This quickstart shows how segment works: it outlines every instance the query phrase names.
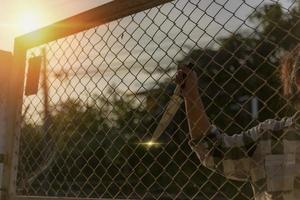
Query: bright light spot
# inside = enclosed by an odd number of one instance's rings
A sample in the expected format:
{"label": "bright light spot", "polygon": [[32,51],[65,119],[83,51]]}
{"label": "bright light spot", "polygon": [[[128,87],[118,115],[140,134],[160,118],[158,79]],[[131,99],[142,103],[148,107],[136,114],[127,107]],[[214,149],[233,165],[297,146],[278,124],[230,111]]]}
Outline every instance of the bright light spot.
{"label": "bright light spot", "polygon": [[20,32],[25,33],[33,31],[37,29],[41,26],[41,16],[36,12],[31,11],[33,12],[29,12],[21,13],[19,16],[19,26]]}
{"label": "bright light spot", "polygon": [[152,141],[150,141],[145,144],[145,145],[150,147],[154,145],[155,143]]}
{"label": "bright light spot", "polygon": [[149,148],[152,147],[157,147],[161,145],[161,143],[158,143],[150,140],[150,141],[143,143],[139,143],[142,145]]}

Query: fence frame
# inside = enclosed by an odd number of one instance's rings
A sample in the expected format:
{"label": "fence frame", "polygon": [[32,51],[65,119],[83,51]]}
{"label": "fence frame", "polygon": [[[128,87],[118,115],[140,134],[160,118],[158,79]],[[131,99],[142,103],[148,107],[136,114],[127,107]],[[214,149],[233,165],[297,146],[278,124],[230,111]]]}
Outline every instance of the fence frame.
{"label": "fence frame", "polygon": [[[86,11],[81,13],[32,32],[15,38],[13,54],[13,66],[10,75],[8,102],[7,135],[9,136],[6,141],[7,147],[7,157],[4,168],[3,177],[3,184],[4,190],[1,196],[1,200],[21,200],[25,199],[48,200],[57,199],[58,197],[43,197],[17,196],[16,191],[16,185],[18,162],[18,157],[20,137],[21,119],[23,99],[25,73],[26,61],[26,51],[31,48],[81,32],[97,26],[134,14],[172,1],[174,0],[115,0],[108,3]],[[84,199],[92,199],[90,198],[85,198],[59,197],[60,200],[61,199],[73,200]]]}
{"label": "fence frame", "polygon": [[1,127],[0,134],[0,163],[1,167],[0,172],[0,181],[1,179],[0,186],[1,184],[0,191],[0,200],[2,195],[4,195],[5,190],[3,186],[3,176],[6,174],[3,174],[3,169],[6,163],[7,158],[7,154],[6,149],[7,149],[6,138],[8,137],[7,132],[7,126],[8,120],[7,116],[8,114],[7,110],[8,106],[8,93],[9,95],[8,85],[10,78],[10,74],[13,62],[13,56],[11,52],[1,51],[0,52],[0,74],[1,79],[0,93],[1,91],[0,98],[0,120],[1,118],[0,127]]}

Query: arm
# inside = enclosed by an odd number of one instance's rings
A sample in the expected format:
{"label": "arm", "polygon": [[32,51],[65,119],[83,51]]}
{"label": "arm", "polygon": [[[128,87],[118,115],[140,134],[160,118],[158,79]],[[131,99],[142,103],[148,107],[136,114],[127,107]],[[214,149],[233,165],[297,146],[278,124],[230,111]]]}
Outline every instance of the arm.
{"label": "arm", "polygon": [[[183,85],[183,80],[184,82],[184,87],[181,92],[184,97],[185,101],[185,105],[188,122],[190,135],[192,139],[196,139],[201,138],[205,135],[210,128],[211,124],[205,112],[203,104],[199,93],[197,87],[198,86],[197,81],[197,77],[196,73],[188,68],[184,67],[182,67],[178,72],[176,79],[176,82],[181,85]],[[186,74],[186,78],[184,81],[183,78]]]}
{"label": "arm", "polygon": [[197,78],[196,73],[184,66],[178,70],[176,77],[176,83],[180,85],[184,85],[181,92],[185,100],[186,112],[189,126],[189,130],[191,138],[190,145],[197,155],[202,164],[207,167],[212,169],[228,178],[236,180],[245,180],[249,177],[251,168],[255,164],[252,158],[253,153],[257,146],[258,141],[262,138],[270,138],[273,132],[279,131],[293,123],[293,118],[284,118],[279,121],[272,119],[267,120],[248,130],[234,135],[229,135],[222,133],[216,128],[211,125],[207,116],[197,88]]}
{"label": "arm", "polygon": [[248,154],[248,145],[252,146],[254,142],[250,139],[245,143],[249,136],[251,136],[250,132],[229,136],[225,134],[221,134],[217,129],[212,126],[205,111],[200,95],[198,91],[197,76],[195,72],[188,68],[183,66],[178,71],[175,79],[177,84],[184,86],[181,92],[185,100],[185,104],[187,117],[191,139],[190,145],[197,155],[202,164],[207,167],[217,171],[227,177],[237,180],[245,180],[249,174],[250,160]]}

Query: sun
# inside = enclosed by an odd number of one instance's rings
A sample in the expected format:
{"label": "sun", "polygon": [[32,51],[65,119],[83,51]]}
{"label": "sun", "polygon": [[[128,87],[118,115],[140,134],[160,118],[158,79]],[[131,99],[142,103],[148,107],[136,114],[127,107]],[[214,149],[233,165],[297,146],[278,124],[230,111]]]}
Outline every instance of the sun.
{"label": "sun", "polygon": [[39,13],[33,11],[29,12],[30,11],[22,13],[21,13],[19,17],[19,31],[23,33],[27,33],[33,31],[37,29],[41,26],[41,15],[39,15]]}

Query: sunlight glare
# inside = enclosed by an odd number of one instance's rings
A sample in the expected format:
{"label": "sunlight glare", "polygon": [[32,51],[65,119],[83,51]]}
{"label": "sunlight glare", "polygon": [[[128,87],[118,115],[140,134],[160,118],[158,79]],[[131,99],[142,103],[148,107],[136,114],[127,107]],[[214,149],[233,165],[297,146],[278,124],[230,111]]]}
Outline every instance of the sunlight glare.
{"label": "sunlight glare", "polygon": [[148,148],[153,147],[157,147],[161,145],[160,143],[150,140],[150,141],[143,143],[139,143],[142,145]]}
{"label": "sunlight glare", "polygon": [[33,31],[39,28],[41,24],[41,20],[39,14],[36,12],[30,11],[32,12],[27,12],[20,14],[19,20],[19,24],[20,32],[25,33]]}

